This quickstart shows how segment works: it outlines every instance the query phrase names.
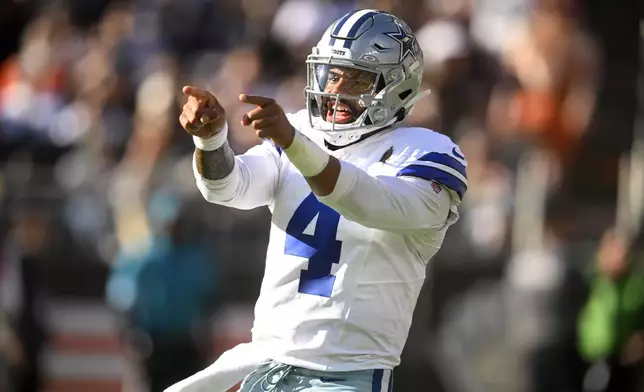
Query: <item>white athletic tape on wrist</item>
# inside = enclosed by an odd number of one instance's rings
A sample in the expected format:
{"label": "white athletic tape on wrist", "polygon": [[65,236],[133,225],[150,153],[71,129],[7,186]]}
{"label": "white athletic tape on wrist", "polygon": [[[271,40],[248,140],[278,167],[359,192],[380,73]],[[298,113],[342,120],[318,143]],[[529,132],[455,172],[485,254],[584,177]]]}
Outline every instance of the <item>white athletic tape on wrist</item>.
{"label": "white athletic tape on wrist", "polygon": [[312,141],[298,131],[295,131],[292,144],[286,149],[284,151],[291,162],[301,173],[304,177],[312,177],[321,173],[327,167],[330,157],[330,155]]}
{"label": "white athletic tape on wrist", "polygon": [[208,138],[201,138],[193,135],[193,140],[195,147],[203,151],[212,151],[218,149],[223,146],[227,139],[228,126],[225,122],[222,129],[214,135]]}

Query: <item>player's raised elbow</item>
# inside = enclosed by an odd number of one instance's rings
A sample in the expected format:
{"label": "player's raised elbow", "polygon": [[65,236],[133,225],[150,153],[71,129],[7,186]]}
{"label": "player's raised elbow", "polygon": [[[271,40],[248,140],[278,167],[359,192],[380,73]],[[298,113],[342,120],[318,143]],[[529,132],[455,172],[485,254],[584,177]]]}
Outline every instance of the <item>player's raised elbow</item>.
{"label": "player's raised elbow", "polygon": [[210,203],[215,204],[224,204],[230,202],[231,198],[227,195],[223,194],[220,190],[214,190],[210,189],[207,185],[201,182],[197,181],[197,187],[200,193],[205,200]]}
{"label": "player's raised elbow", "polygon": [[242,210],[250,210],[265,205],[265,204],[240,195],[239,189],[230,189],[230,187],[221,189],[211,189],[208,185],[198,181],[197,186],[203,198],[210,203]]}

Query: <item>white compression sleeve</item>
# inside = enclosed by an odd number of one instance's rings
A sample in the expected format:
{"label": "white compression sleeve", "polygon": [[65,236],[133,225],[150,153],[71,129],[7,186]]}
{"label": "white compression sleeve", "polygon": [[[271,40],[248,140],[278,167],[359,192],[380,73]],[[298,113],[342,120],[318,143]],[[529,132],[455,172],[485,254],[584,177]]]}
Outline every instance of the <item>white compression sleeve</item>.
{"label": "white compression sleeve", "polygon": [[318,175],[325,169],[328,164],[330,157],[325,151],[304,135],[298,131],[295,131],[293,140],[290,146],[286,149],[284,151],[291,162],[300,172],[305,177],[312,177]]}

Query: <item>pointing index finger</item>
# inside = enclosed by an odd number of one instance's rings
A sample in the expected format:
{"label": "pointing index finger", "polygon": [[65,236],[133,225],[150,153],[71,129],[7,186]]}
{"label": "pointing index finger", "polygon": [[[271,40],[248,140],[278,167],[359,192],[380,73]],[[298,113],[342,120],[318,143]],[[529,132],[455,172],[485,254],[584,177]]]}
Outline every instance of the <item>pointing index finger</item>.
{"label": "pointing index finger", "polygon": [[262,107],[275,103],[274,99],[266,97],[244,94],[240,94],[239,99],[242,103],[250,104],[255,105]]}
{"label": "pointing index finger", "polygon": [[191,86],[185,86],[182,90],[184,94],[197,98],[199,100],[207,102],[209,104],[214,104],[215,100],[214,96],[209,92],[203,89],[197,87]]}

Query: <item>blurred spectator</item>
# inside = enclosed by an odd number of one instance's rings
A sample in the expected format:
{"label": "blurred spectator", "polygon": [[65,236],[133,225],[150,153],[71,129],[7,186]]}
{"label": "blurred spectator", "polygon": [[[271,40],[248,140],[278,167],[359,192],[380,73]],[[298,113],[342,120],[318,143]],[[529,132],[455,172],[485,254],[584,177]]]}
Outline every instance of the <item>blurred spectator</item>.
{"label": "blurred spectator", "polygon": [[561,167],[565,172],[575,159],[581,135],[586,131],[594,105],[597,86],[598,61],[595,49],[586,33],[574,23],[572,1],[538,0],[525,21],[514,29],[502,53],[502,62],[509,79],[499,85],[490,103],[489,117],[491,130],[502,140],[526,140],[551,152],[555,169]]}
{"label": "blurred spectator", "polygon": [[644,370],[644,274],[641,257],[624,239],[619,237],[612,229],[604,234],[597,251],[591,282],[592,287],[589,299],[579,319],[580,337],[580,350],[585,359],[592,363],[607,362],[609,372],[607,379],[594,379],[594,385],[588,386],[593,390],[629,392],[641,391],[641,375]]}
{"label": "blurred spectator", "polygon": [[460,226],[472,248],[471,252],[477,255],[481,259],[488,260],[500,256],[504,249],[509,233],[508,227],[510,222],[511,210],[511,200],[514,195],[512,184],[511,173],[501,164],[492,159],[490,143],[485,133],[481,130],[475,128],[464,132],[459,139],[459,145],[468,158],[468,182],[473,185],[469,200],[464,201],[462,212],[463,220]]}
{"label": "blurred spectator", "polygon": [[203,242],[204,238],[185,226],[182,216],[181,202],[171,195],[158,193],[153,196],[149,206],[148,216],[151,224],[151,238],[125,247],[117,257],[107,285],[107,296],[109,304],[123,316],[123,342],[125,351],[143,371],[149,392],[160,391],[205,367],[210,354],[211,341],[209,331],[210,316],[215,312],[216,286],[213,257]]}
{"label": "blurred spectator", "polygon": [[58,10],[53,10],[42,15],[30,23],[23,36],[20,52],[15,56],[9,58],[1,65],[0,75],[0,140],[14,144],[26,144],[40,147],[38,156],[42,156],[48,162],[60,155],[60,150],[66,146],[69,141],[65,134],[66,129],[61,124],[59,115],[65,99],[66,67],[70,59],[70,35],[72,31],[66,14]]}
{"label": "blurred spectator", "polygon": [[[11,233],[2,250],[2,277],[0,298],[2,299],[2,310],[7,316],[7,328],[4,335],[5,347],[9,349],[9,357],[14,362],[12,378],[15,392],[39,392],[42,385],[42,368],[41,355],[46,339],[43,315],[43,302],[45,298],[45,275],[52,249],[52,218],[45,212],[31,204],[30,208],[17,211]],[[15,340],[11,338],[15,334]]]}
{"label": "blurred spectator", "polygon": [[15,390],[14,381],[12,375],[15,372],[24,364],[24,360],[21,346],[12,327],[4,314],[0,314],[0,390],[8,391]]}
{"label": "blurred spectator", "polygon": [[[432,91],[432,96],[428,99],[421,101],[420,106],[412,114],[412,121],[424,126],[428,126],[450,136],[454,136],[458,123],[466,116],[472,116],[471,108],[477,98],[475,94],[471,94],[473,83],[476,83],[471,72],[473,65],[473,52],[465,24],[454,16],[444,14],[444,10],[434,9],[435,13],[416,33],[419,44],[424,54],[425,67],[424,80],[427,85]],[[413,118],[423,114],[425,118]]]}
{"label": "blurred spectator", "polygon": [[581,387],[583,374],[581,361],[576,348],[576,316],[582,307],[585,294],[585,287],[581,273],[574,262],[572,251],[567,245],[570,240],[572,222],[570,214],[558,200],[551,200],[545,207],[545,217],[541,233],[533,229],[529,234],[537,240],[516,248],[514,256],[510,259],[507,271],[508,299],[510,314],[511,343],[518,351],[525,367],[524,390],[532,392],[563,391],[578,391]]}

